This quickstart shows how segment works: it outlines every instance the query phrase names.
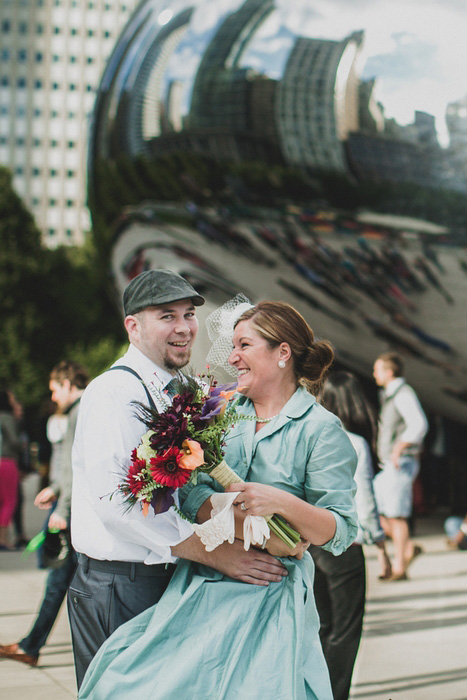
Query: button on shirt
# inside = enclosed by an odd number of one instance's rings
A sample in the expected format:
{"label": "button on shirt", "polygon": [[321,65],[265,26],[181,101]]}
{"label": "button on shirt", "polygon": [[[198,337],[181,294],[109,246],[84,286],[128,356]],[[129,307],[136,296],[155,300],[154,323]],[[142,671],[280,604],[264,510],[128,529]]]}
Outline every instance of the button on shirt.
{"label": "button on shirt", "polygon": [[[116,490],[128,467],[132,450],[136,447],[147,428],[137,417],[131,402],[138,401],[146,405],[148,401],[144,387],[135,376],[123,370],[103,373],[91,382],[82,396],[73,450],[73,479],[71,529],[73,546],[77,551],[95,559],[140,562],[155,564],[177,561],[170,548],[194,534],[191,524],[179,516],[173,509],[155,516],[151,508],[145,518],[138,503],[128,509],[121,496]],[[157,366],[131,344],[129,350],[114,365],[126,365],[138,373],[148,388],[157,406],[161,408],[161,394],[173,375]],[[178,496],[176,492],[174,498],[178,505]]]}

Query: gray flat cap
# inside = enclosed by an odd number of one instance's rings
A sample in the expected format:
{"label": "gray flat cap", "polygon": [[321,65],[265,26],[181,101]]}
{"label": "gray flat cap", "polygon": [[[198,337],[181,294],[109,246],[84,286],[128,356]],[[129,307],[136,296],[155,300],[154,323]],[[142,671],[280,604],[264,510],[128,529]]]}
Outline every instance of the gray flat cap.
{"label": "gray flat cap", "polygon": [[143,272],[133,279],[124,290],[123,299],[124,312],[125,316],[134,314],[148,307],[160,305],[187,299],[191,299],[195,306],[200,306],[204,304],[205,300],[183,277],[169,270],[154,269]]}

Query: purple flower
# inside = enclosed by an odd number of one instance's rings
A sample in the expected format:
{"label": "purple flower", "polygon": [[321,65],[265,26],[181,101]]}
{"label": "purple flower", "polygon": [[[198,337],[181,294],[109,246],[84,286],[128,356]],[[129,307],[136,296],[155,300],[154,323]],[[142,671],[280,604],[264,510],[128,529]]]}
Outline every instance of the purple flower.
{"label": "purple flower", "polygon": [[152,506],[156,515],[168,511],[170,507],[174,504],[174,500],[172,494],[174,493],[175,489],[171,487],[167,487],[163,489],[154,489],[153,496],[151,502],[151,506]]}
{"label": "purple flower", "polygon": [[222,392],[229,392],[236,388],[237,386],[237,382],[232,382],[234,383],[223,384],[225,385],[219,385],[211,389],[210,394],[212,396],[218,396]]}

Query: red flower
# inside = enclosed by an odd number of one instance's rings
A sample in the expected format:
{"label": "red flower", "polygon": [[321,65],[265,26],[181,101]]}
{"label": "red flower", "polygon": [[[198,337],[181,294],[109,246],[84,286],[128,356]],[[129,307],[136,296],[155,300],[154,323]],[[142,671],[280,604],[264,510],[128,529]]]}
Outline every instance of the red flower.
{"label": "red flower", "polygon": [[179,463],[180,459],[184,456],[184,452],[176,448],[170,448],[160,457],[155,457],[150,459],[150,467],[151,473],[155,481],[162,485],[174,488],[178,488],[182,486],[190,479],[191,475],[190,471],[182,468]]}
{"label": "red flower", "polygon": [[146,464],[145,460],[139,459],[133,459],[133,460],[129,467],[126,482],[129,489],[134,496],[138,496],[139,493],[145,484],[146,480],[141,474],[142,469],[146,468]]}

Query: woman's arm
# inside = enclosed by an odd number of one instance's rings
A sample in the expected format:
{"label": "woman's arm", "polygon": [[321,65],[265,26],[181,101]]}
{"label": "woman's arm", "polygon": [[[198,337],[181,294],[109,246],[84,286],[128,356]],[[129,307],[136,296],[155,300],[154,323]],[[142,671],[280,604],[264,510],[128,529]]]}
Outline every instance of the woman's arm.
{"label": "woman's arm", "polygon": [[270,485],[265,485],[257,483],[235,484],[228,488],[232,491],[238,490],[242,494],[237,498],[238,503],[244,502],[248,513],[254,515],[278,514],[285,518],[305,539],[316,545],[323,545],[335,554],[341,554],[354,540],[357,533],[357,521],[353,497],[355,490],[353,475],[356,465],[356,454],[347,435],[337,420],[327,418],[318,425],[314,424],[308,442],[309,447],[308,454],[303,455],[305,464],[297,464],[295,468],[305,471],[303,488],[304,499]]}
{"label": "woman's arm", "polygon": [[358,459],[357,467],[354,478],[357,485],[357,490],[355,498],[355,503],[359,522],[365,544],[371,544],[385,540],[384,532],[381,526],[374,492],[373,483],[374,473],[371,453],[368,444],[364,438],[358,436],[355,437],[349,436],[356,450]]}

